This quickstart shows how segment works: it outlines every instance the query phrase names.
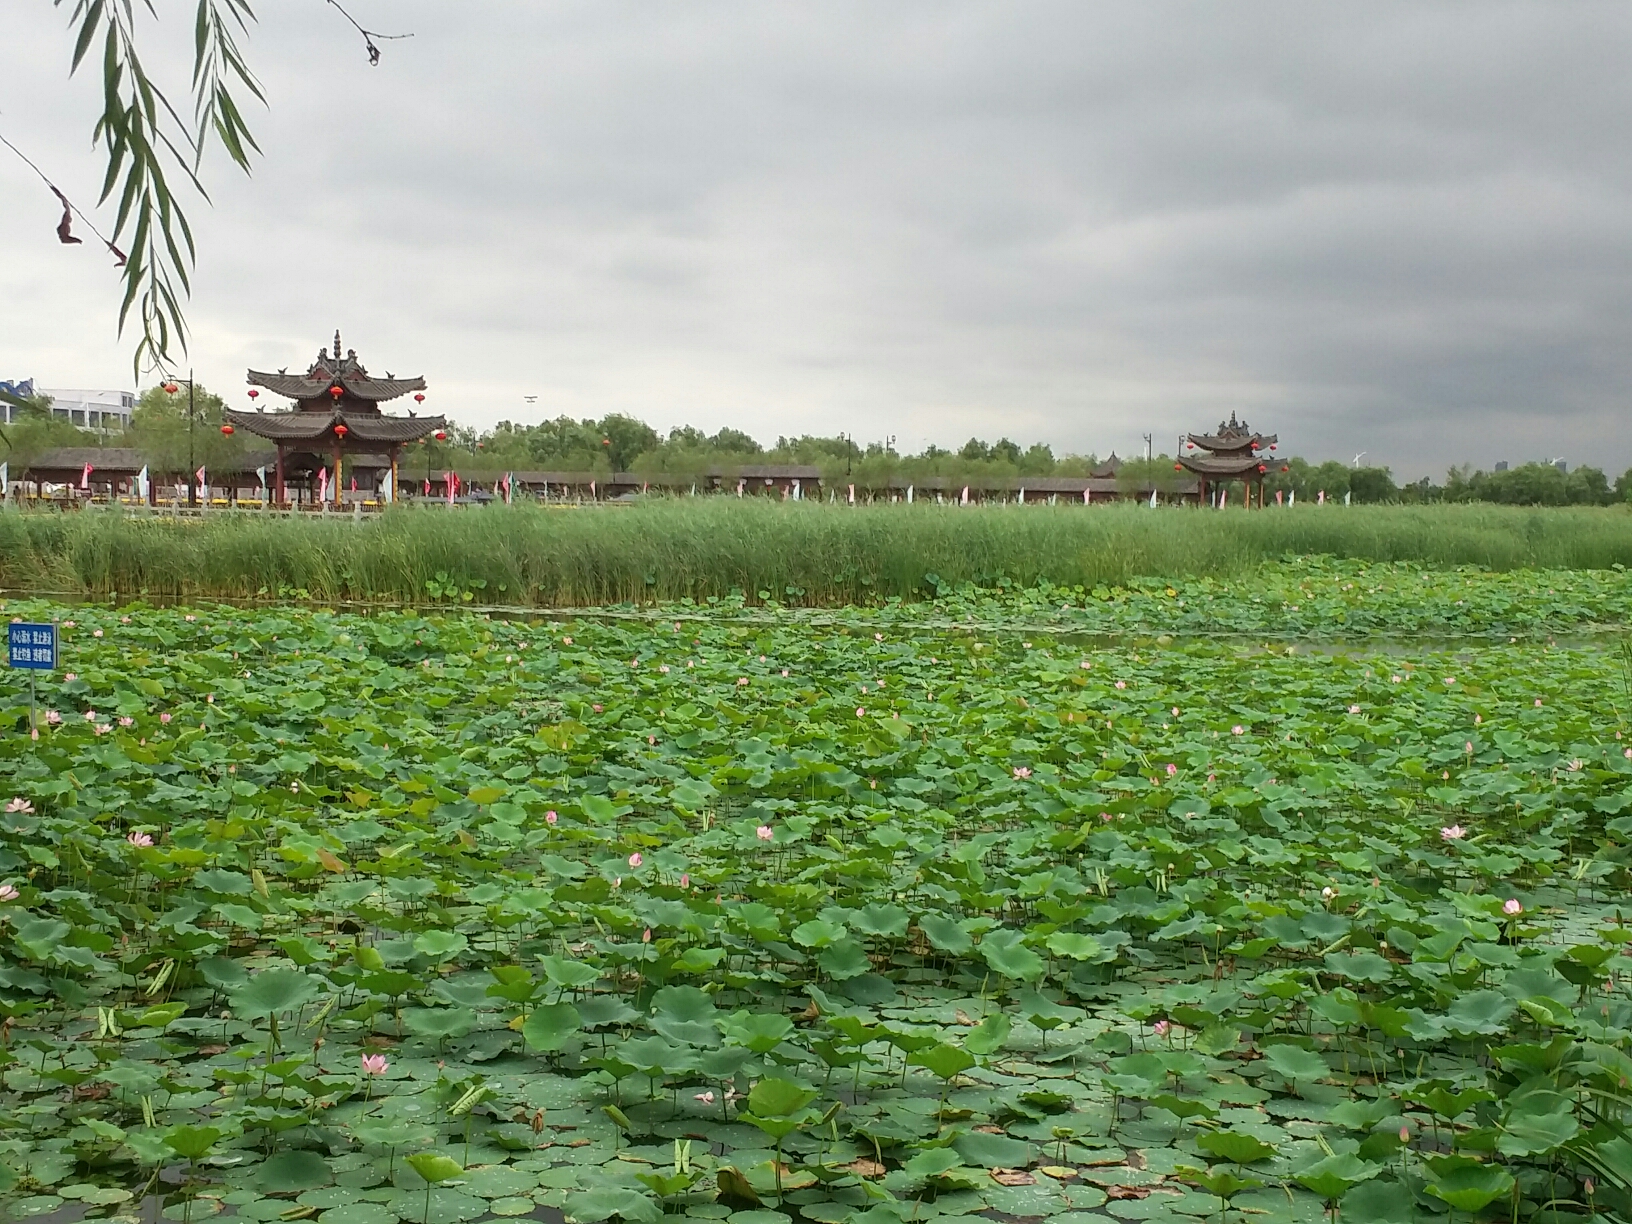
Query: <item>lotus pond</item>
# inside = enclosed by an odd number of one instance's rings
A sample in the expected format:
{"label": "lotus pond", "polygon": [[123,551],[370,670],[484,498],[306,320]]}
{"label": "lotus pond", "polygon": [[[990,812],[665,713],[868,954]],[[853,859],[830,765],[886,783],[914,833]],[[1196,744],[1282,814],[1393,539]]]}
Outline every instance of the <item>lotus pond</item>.
{"label": "lotus pond", "polygon": [[[1228,1219],[1232,1221],[1632,1218],[1632,1003],[1623,912],[1632,812],[1632,682],[1618,640],[1553,645],[1491,607],[1445,601],[1503,637],[1428,643],[1126,637],[1085,648],[1066,634],[1109,597],[1053,590],[980,598],[981,628],[910,627],[911,606],[808,619],[787,611],[680,608],[661,619],[498,620],[479,615],[6,604],[8,616],[61,621],[64,669],[40,684],[37,738],[30,735],[27,683],[9,674],[0,772],[0,1197],[13,1218],[123,1217],[380,1224],[498,1219],[807,1221]],[[1253,608],[1251,630],[1318,634],[1301,604],[1219,584],[1217,608]],[[1427,579],[1361,587],[1380,625],[1407,624]],[[1365,581],[1359,566],[1291,568],[1310,588]],[[1533,590],[1569,591],[1569,575],[1529,576]],[[1162,608],[1182,594],[1155,587],[1137,597]],[[1031,624],[1066,605],[1060,634]]]}

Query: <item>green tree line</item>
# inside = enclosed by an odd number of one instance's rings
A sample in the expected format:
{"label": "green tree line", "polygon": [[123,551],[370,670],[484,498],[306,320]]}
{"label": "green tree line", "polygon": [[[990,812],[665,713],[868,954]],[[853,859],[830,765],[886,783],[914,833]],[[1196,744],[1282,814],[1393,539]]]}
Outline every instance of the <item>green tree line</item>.
{"label": "green tree line", "polygon": [[[503,421],[487,432],[451,423],[444,441],[429,440],[407,451],[405,472],[437,472],[453,467],[470,474],[525,470],[628,472],[650,479],[701,479],[710,469],[748,464],[802,464],[816,466],[829,487],[851,483],[866,487],[944,477],[954,484],[1048,476],[1085,476],[1105,470],[1108,462],[1093,454],[1058,454],[1044,441],[1024,446],[1004,436],[991,443],[975,437],[956,450],[930,445],[917,454],[902,452],[886,441],[861,442],[844,436],[780,436],[768,447],[741,430],[724,427],[711,435],[693,426],[676,426],[665,435],[637,418],[614,412],[598,419],[561,417],[531,425]],[[1566,471],[1538,461],[1491,473],[1465,465],[1450,469],[1442,485],[1427,479],[1398,484],[1388,467],[1272,458],[1265,484],[1269,497],[1378,503],[1485,502],[1525,505],[1603,505],[1632,500],[1632,468],[1611,482],[1601,469],[1585,465]],[[17,472],[52,447],[98,445],[136,447],[157,472],[235,468],[268,445],[255,438],[221,433],[226,404],[201,384],[195,387],[190,415],[185,385],[172,394],[155,385],[140,396],[125,436],[107,436],[81,430],[51,415],[48,399],[37,397],[6,430],[7,458]],[[1118,479],[1131,487],[1170,489],[1190,479],[1167,454],[1118,461]]]}

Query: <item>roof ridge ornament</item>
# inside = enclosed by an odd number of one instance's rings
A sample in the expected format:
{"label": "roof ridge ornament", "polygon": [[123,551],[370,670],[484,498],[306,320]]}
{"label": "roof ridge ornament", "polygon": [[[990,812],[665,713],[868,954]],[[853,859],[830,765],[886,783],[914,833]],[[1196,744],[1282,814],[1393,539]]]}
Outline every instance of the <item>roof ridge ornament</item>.
{"label": "roof ridge ornament", "polygon": [[333,356],[336,361],[340,360],[342,353],[340,330],[337,328],[334,335]]}

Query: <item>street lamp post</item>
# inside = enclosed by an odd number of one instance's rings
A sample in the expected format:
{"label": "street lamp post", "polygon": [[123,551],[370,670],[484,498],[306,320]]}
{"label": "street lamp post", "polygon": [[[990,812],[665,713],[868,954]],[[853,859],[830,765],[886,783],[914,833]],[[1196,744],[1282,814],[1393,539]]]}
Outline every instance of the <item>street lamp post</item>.
{"label": "street lamp post", "polygon": [[185,382],[188,392],[188,423],[189,455],[187,480],[188,490],[188,502],[190,507],[197,507],[197,498],[195,444],[195,383],[191,367],[188,376],[185,380],[172,378],[165,384],[164,388],[168,394],[174,395],[179,388],[175,385],[179,382]]}

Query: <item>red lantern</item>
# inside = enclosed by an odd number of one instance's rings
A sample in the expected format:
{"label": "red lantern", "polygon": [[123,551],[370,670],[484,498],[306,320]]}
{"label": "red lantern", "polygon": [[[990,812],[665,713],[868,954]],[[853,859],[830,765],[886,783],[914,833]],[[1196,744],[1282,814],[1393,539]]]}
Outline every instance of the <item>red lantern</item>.
{"label": "red lantern", "polygon": [[602,438],[602,446],[610,446],[612,441],[608,438]]}
{"label": "red lantern", "polygon": [[1289,467],[1283,464],[1280,469],[1283,474],[1289,471]]}
{"label": "red lantern", "polygon": [[336,385],[329,388],[329,394],[337,401],[344,393],[343,387]]}
{"label": "red lantern", "polygon": [[1175,471],[1182,471],[1183,467],[1182,463],[1175,462],[1173,466]]}
{"label": "red lantern", "polygon": [[1261,474],[1267,473],[1267,467],[1263,464],[1259,464],[1257,467],[1257,471]]}
{"label": "red lantern", "polygon": [[338,438],[343,439],[349,432],[348,427],[343,423],[338,423],[334,425],[333,430]]}
{"label": "red lantern", "polygon": [[1277,448],[1276,444],[1271,444],[1269,448],[1271,451],[1275,451]]}
{"label": "red lantern", "polygon": [[422,393],[416,393],[414,397],[416,403],[423,403],[425,399],[425,395]]}
{"label": "red lantern", "polygon": [[248,392],[248,396],[253,400],[258,398],[258,391],[254,389],[250,389]]}
{"label": "red lantern", "polygon": [[1196,445],[1192,442],[1186,442],[1186,449],[1194,449]]}
{"label": "red lantern", "polygon": [[439,430],[434,433],[435,440],[439,441],[445,441],[447,436],[444,431]]}
{"label": "red lantern", "polygon": [[162,389],[169,394],[175,394],[179,389],[178,385],[173,382],[168,382],[164,384]]}
{"label": "red lantern", "polygon": [[230,423],[221,425],[220,432],[226,436],[231,436],[234,432],[234,428]]}

